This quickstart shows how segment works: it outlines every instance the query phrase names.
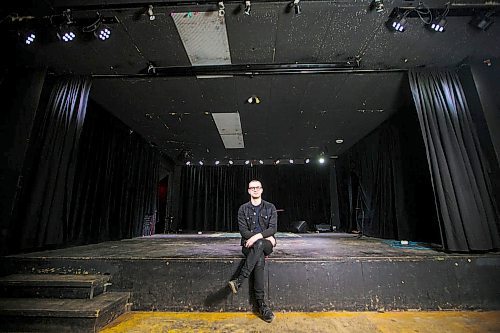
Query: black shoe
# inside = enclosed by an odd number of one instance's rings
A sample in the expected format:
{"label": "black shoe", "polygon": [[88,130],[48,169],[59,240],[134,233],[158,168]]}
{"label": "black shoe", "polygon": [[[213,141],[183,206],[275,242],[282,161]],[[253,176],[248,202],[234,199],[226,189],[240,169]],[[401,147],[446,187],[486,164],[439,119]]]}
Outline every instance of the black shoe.
{"label": "black shoe", "polygon": [[267,322],[270,323],[272,322],[275,317],[273,313],[269,307],[263,302],[262,301],[259,305],[259,311],[262,319]]}
{"label": "black shoe", "polygon": [[238,291],[241,286],[241,282],[239,280],[235,279],[236,280],[230,280],[228,283],[229,286],[234,294],[237,294]]}

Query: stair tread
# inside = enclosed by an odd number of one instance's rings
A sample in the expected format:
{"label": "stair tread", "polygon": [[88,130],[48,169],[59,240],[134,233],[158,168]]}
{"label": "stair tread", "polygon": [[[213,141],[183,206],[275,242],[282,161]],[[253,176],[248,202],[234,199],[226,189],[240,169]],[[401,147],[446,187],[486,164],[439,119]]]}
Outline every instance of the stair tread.
{"label": "stair tread", "polygon": [[27,298],[0,298],[0,315],[5,316],[34,316],[57,317],[98,317],[105,310],[118,302],[127,302],[130,296],[130,292],[109,292],[99,295],[92,299],[49,299]]}
{"label": "stair tread", "polygon": [[75,287],[84,286],[90,286],[108,282],[110,279],[110,275],[95,275],[69,274],[65,275],[61,274],[14,274],[8,276],[0,277],[0,285],[9,286],[21,285],[24,286],[30,285],[31,286],[77,286]]}

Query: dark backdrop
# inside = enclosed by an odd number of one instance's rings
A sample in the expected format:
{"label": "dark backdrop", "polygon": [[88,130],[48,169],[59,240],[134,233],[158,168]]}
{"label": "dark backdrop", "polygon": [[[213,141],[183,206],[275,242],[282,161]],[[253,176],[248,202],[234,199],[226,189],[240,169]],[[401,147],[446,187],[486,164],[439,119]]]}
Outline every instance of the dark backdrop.
{"label": "dark backdrop", "polygon": [[187,166],[182,168],[180,191],[179,228],[191,231],[237,231],[237,211],[239,206],[250,199],[247,192],[248,182],[253,179],[257,179],[261,181],[264,187],[263,198],[275,204],[276,208],[285,210],[278,213],[278,230],[282,231],[289,230],[290,222],[304,220],[310,225],[321,223],[329,223],[330,213],[329,174],[328,165],[322,165],[311,164],[307,165],[232,166]]}

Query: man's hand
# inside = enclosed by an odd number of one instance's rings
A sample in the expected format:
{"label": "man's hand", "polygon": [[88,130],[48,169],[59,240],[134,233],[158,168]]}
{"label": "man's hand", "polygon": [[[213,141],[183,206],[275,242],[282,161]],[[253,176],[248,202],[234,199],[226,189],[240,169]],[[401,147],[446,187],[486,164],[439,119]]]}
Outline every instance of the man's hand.
{"label": "man's hand", "polygon": [[247,240],[245,244],[245,247],[248,248],[252,247],[255,242],[259,239],[262,239],[263,237],[261,233],[258,233]]}

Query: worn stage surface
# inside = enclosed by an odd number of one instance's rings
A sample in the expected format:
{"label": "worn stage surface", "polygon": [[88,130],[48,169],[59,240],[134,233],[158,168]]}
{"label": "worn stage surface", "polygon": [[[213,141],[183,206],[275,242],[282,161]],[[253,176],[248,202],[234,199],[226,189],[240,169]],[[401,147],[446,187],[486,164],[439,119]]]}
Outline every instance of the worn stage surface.
{"label": "worn stage surface", "polygon": [[[266,263],[267,295],[272,306],[285,310],[313,311],[350,310],[461,309],[500,309],[500,286],[492,281],[500,281],[500,257],[499,253],[475,254],[448,254],[426,245],[413,243],[402,245],[398,242],[337,233],[311,234],[298,234],[278,233],[278,245]],[[244,257],[241,253],[239,233],[205,233],[201,235],[161,235],[4,257],[1,261],[0,274],[23,273],[88,274],[111,274],[112,290],[132,292],[133,310],[192,311],[221,311],[248,310],[252,308],[252,294],[247,282],[238,295],[232,295],[226,285],[228,280],[236,275]]]}

